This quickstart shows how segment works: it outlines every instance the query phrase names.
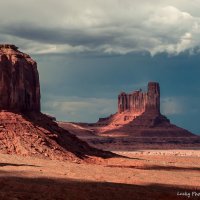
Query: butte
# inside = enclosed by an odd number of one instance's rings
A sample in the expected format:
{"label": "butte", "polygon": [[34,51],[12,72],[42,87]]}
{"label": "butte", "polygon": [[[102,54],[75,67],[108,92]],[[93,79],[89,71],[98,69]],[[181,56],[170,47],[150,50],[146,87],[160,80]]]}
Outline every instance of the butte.
{"label": "butte", "polygon": [[147,92],[143,92],[142,90],[138,90],[133,92],[129,94],[123,92],[118,95],[118,112],[106,118],[100,118],[96,125],[103,128],[100,129],[106,133],[112,132],[113,133],[121,133],[128,134],[134,136],[141,136],[150,137],[154,136],[159,137],[163,136],[166,137],[189,137],[195,135],[188,131],[173,124],[171,124],[168,118],[161,114],[160,109],[160,88],[159,83],[155,82],[149,82]]}
{"label": "butte", "polygon": [[19,51],[15,45],[3,44],[0,47],[0,153],[15,154],[27,156],[35,156],[37,157],[63,160],[80,161],[83,159],[89,161],[96,157],[101,157],[106,158],[114,155],[114,154],[96,149],[91,147],[85,142],[82,141],[67,131],[59,127],[53,118],[41,113],[40,102],[40,89],[39,76],[37,68],[37,63],[28,55]]}

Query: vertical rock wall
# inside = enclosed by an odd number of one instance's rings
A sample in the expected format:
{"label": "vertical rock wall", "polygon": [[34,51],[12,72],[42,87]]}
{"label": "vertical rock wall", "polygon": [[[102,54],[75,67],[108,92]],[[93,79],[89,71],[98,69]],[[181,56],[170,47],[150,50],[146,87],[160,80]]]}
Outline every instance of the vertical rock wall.
{"label": "vertical rock wall", "polygon": [[142,92],[141,90],[137,91],[132,92],[134,93],[129,94],[122,92],[118,97],[118,113],[121,113],[127,111],[132,113],[137,116],[141,114],[146,111],[155,112],[160,113],[160,92],[159,83],[153,82],[149,82],[148,85],[148,92]]}
{"label": "vertical rock wall", "polygon": [[27,111],[33,111],[40,112],[40,90],[39,77],[37,69],[37,65],[35,61],[30,58],[30,56],[19,51],[17,47],[13,45],[5,44],[7,45],[0,45],[0,110],[4,110]]}
{"label": "vertical rock wall", "polygon": [[160,114],[160,90],[159,83],[153,82],[151,82],[149,83],[148,84],[147,101],[145,109],[145,111],[150,112],[156,113]]}

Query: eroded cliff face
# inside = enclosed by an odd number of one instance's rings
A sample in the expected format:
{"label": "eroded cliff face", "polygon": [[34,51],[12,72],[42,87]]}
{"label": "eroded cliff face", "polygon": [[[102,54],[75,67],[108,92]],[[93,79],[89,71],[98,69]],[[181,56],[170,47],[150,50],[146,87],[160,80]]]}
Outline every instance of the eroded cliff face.
{"label": "eroded cliff face", "polygon": [[53,117],[40,113],[40,90],[39,77],[36,63],[30,56],[19,51],[16,46],[7,44],[5,45],[0,45],[0,134],[0,153],[15,154],[26,156],[34,156],[42,158],[46,158],[64,160],[68,160],[80,162],[83,160],[87,160],[87,162],[97,162],[97,160],[101,158],[106,158],[116,156],[112,153],[102,151],[91,147],[86,143],[80,140],[75,136],[58,126]]}
{"label": "eroded cliff face", "polygon": [[134,113],[136,116],[144,112],[145,111],[145,107],[147,100],[147,94],[141,91],[134,91],[134,92],[130,94],[122,93],[118,96],[118,113],[121,113],[127,111]]}
{"label": "eroded cliff face", "polygon": [[150,112],[156,114],[160,114],[160,90],[159,83],[155,82],[149,82],[148,85],[147,100],[145,106],[145,110],[146,112]]}
{"label": "eroded cliff face", "polygon": [[0,46],[0,110],[7,110],[24,112],[29,111],[33,111],[40,112],[40,90],[39,77],[37,69],[37,63],[28,55],[19,51],[17,47],[13,45],[5,44]]}
{"label": "eroded cliff face", "polygon": [[145,111],[157,113],[159,114],[160,112],[160,90],[159,83],[155,82],[149,82],[148,85],[148,91],[146,92],[142,92],[142,90],[135,91],[132,93],[128,94],[124,92],[121,93],[118,97],[118,113],[129,112],[131,112],[134,117],[138,116],[145,112]]}

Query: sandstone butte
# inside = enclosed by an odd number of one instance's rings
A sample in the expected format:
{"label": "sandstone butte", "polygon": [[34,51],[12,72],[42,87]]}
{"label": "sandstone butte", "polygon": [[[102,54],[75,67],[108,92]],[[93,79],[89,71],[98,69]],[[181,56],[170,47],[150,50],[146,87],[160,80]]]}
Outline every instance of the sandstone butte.
{"label": "sandstone butte", "polygon": [[27,156],[35,156],[43,158],[46,157],[52,159],[79,161],[83,159],[90,161],[95,157],[109,157],[115,155],[111,153],[103,151],[90,147],[87,143],[82,141],[67,131],[59,127],[56,122],[53,121],[53,118],[41,113],[40,110],[40,89],[39,76],[37,68],[37,63],[28,55],[19,51],[15,45],[5,44],[1,44],[0,47],[0,153],[17,154]]}
{"label": "sandstone butte", "polygon": [[160,109],[160,88],[159,83],[155,82],[149,82],[147,92],[143,92],[142,90],[138,90],[133,92],[129,94],[123,92],[118,95],[118,112],[106,118],[100,118],[98,122],[93,125],[99,127],[96,132],[105,133],[128,134],[133,136],[137,136],[154,137],[152,136],[161,137],[186,137],[195,136],[195,135],[184,129],[170,123],[170,121],[168,118],[161,114]]}

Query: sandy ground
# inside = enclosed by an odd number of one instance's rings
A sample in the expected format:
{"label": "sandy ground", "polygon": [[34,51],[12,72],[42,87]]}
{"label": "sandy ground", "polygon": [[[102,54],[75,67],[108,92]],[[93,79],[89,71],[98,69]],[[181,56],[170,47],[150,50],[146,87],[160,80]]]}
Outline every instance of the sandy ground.
{"label": "sandy ground", "polygon": [[25,157],[13,155],[0,154],[0,199],[4,200],[32,199],[36,200],[38,199],[45,200],[49,199],[64,200],[122,200],[132,200],[138,199],[143,200],[168,199],[200,199],[200,150],[141,150],[143,151],[121,152],[116,152],[127,157],[119,158],[112,158],[105,160],[99,159],[99,164],[75,163],[66,161],[64,162],[52,160],[46,160],[29,157]]}

